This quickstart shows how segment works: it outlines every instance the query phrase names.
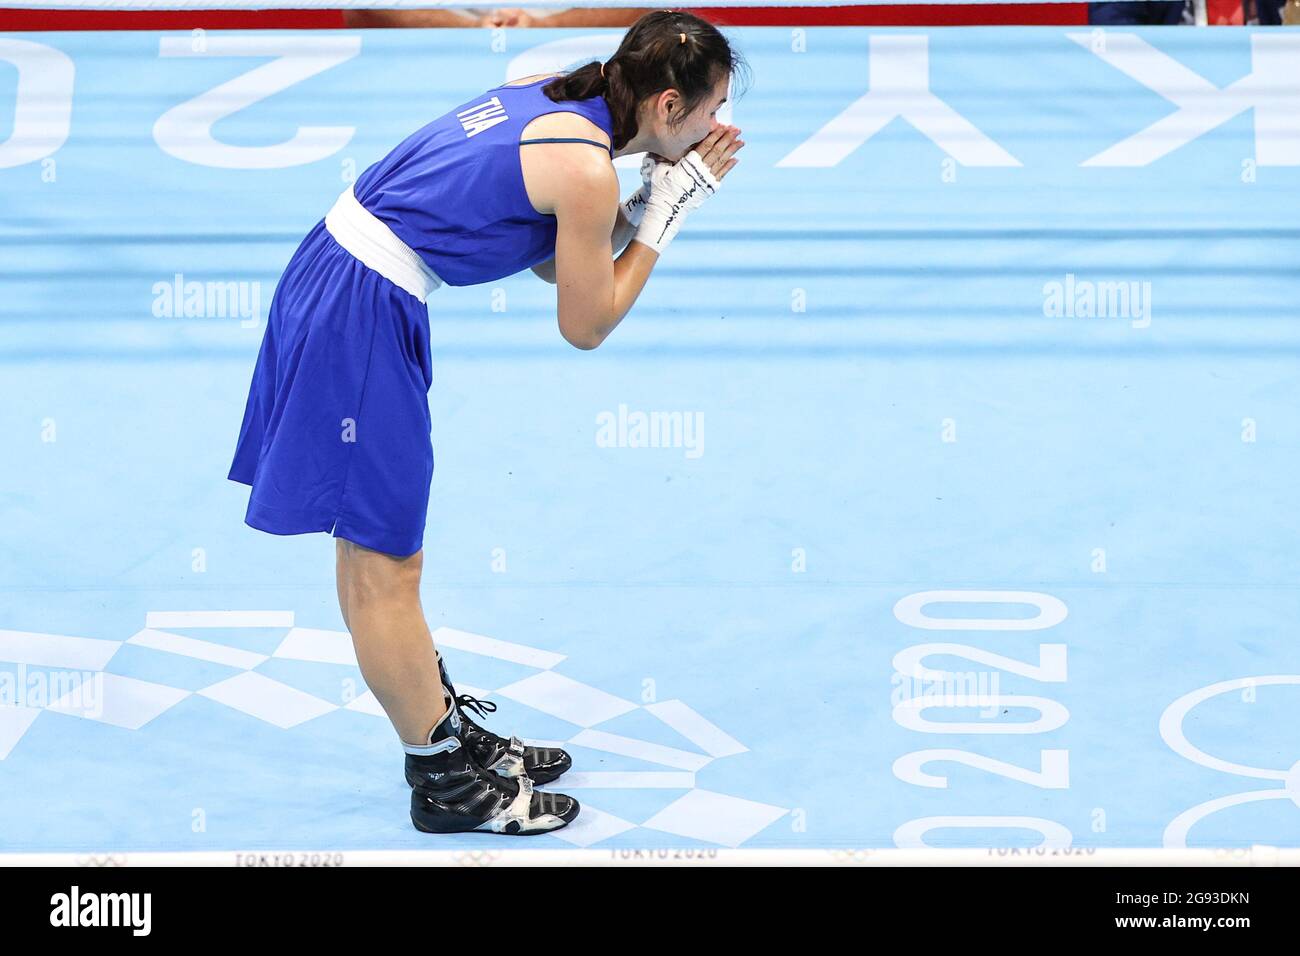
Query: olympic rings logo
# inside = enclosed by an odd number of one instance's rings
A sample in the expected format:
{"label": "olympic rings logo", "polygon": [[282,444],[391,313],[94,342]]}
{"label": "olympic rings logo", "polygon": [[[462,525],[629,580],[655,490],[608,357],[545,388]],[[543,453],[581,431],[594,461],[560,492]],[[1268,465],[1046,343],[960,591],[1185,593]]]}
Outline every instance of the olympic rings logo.
{"label": "olympic rings logo", "polygon": [[1164,831],[1163,842],[1165,847],[1186,848],[1188,832],[1195,824],[1217,812],[1235,806],[1267,800],[1288,799],[1300,807],[1300,760],[1284,771],[1233,763],[1208,754],[1191,744],[1183,732],[1183,720],[1200,703],[1223,694],[1255,687],[1285,685],[1300,686],[1300,675],[1271,675],[1235,679],[1210,685],[1191,692],[1178,699],[1163,712],[1159,726],[1161,736],[1174,752],[1197,764],[1221,772],[1250,778],[1281,781],[1281,788],[1242,792],[1206,801],[1183,812],[1170,822]]}

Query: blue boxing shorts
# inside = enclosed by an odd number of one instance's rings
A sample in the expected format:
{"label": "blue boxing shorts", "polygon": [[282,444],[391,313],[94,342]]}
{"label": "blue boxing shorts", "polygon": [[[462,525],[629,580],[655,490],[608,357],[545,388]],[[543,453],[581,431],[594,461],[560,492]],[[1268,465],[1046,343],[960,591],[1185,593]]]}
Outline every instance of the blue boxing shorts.
{"label": "blue boxing shorts", "polygon": [[423,299],[392,282],[345,249],[321,220],[299,246],[275,290],[253,375],[229,479],[252,486],[245,521],[253,528],[280,535],[326,531],[366,547],[404,558],[422,549],[433,467],[428,394],[432,380],[428,309]]}

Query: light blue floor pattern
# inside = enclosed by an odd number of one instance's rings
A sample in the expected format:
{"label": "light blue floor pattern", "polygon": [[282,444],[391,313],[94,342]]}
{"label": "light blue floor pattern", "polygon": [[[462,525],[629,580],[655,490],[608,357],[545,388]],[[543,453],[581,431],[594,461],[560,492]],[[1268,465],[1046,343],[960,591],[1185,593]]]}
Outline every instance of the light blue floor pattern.
{"label": "light blue floor pattern", "polygon": [[[1145,165],[1100,168],[1082,163],[1177,108],[1058,30],[811,30],[797,55],[788,29],[731,30],[753,68],[753,85],[728,118],[746,131],[742,165],[663,258],[633,311],[600,350],[576,352],[555,331],[554,289],[526,273],[488,286],[438,290],[431,301],[435,470],[425,551],[424,605],[457,680],[499,703],[487,726],[570,748],[576,768],[554,786],[584,803],[578,824],[529,847],[1300,846],[1300,533],[1295,478],[1300,461],[1300,186],[1295,165],[1259,163],[1246,183],[1241,160],[1268,153],[1249,109]],[[285,141],[297,125],[356,126],[342,151],[286,169],[228,169],[172,158],[152,138],[158,115],[260,61],[158,57],[159,34],[29,34],[77,63],[71,132],[48,182],[38,160],[0,170],[5,295],[0,303],[0,527],[0,851],[495,848],[504,838],[483,834],[431,838],[410,827],[398,740],[361,683],[334,595],[333,543],[325,534],[275,538],[242,525],[247,489],[224,480],[278,269],[341,187],[341,162],[362,168],[421,122],[506,79],[612,52],[618,35],[541,30],[503,52],[384,32],[363,34],[359,54],[216,124],[216,138],[249,146]],[[1016,158],[1020,166],[946,165],[941,146],[898,118],[835,163],[791,165],[787,157],[867,91],[873,37],[928,37],[930,89]],[[1253,30],[1132,33],[1221,89],[1251,72]],[[155,285],[185,280],[258,283],[261,321],[154,315]],[[1148,318],[1049,316],[1045,287],[1068,279],[1150,283]],[[674,411],[698,428],[674,447],[609,446],[601,421]],[[916,701],[940,685],[896,671],[923,644],[928,667],[971,677],[993,699]],[[923,592],[941,592],[917,617],[898,602]],[[442,86],[413,94],[432,59]],[[0,73],[0,105],[15,102],[15,77]],[[14,119],[0,106],[0,143]]]}

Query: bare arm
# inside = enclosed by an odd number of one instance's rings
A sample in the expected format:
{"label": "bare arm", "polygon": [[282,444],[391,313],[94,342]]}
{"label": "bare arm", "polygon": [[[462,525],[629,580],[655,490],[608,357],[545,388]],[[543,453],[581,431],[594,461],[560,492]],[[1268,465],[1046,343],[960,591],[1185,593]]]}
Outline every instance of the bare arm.
{"label": "bare arm", "polygon": [[[636,229],[626,218],[620,206],[613,230],[611,234],[611,248],[613,255],[617,255],[630,243],[635,233]],[[551,284],[556,284],[555,258],[554,257],[532,267],[532,271],[545,281]]]}
{"label": "bare arm", "polygon": [[532,26],[551,28],[606,27],[631,26],[648,10],[639,8],[617,8],[595,9],[574,8],[560,11],[535,19]]}
{"label": "bare arm", "polygon": [[555,212],[557,219],[556,257],[558,322],[562,336],[575,347],[586,350],[598,347],[630,310],[645,285],[659,255],[644,244],[628,242],[618,259],[611,261],[611,235],[616,232],[621,213],[618,202],[618,179],[611,165],[591,162],[564,178],[562,192],[556,197]]}
{"label": "bare arm", "polygon": [[425,27],[479,27],[479,20],[473,16],[451,9],[399,10],[344,10],[344,23],[349,28]]}

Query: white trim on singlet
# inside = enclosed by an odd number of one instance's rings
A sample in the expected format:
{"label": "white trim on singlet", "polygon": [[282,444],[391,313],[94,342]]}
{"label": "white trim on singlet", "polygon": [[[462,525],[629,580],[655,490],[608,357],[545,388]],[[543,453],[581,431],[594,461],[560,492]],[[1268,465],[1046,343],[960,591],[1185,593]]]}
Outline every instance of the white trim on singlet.
{"label": "white trim on singlet", "polygon": [[340,196],[325,218],[326,228],[338,243],[362,263],[424,302],[443,282],[414,251],[395,235],[389,226],[361,206],[350,185]]}

